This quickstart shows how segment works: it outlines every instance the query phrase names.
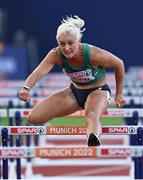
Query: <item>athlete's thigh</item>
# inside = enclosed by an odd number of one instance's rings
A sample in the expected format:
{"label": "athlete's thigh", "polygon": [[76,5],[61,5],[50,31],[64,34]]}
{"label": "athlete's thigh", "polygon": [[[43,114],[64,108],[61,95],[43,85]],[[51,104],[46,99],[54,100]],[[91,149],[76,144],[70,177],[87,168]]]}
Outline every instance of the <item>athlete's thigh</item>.
{"label": "athlete's thigh", "polygon": [[85,112],[88,116],[89,113],[94,113],[95,116],[96,114],[97,118],[100,118],[101,114],[107,109],[108,103],[106,92],[101,90],[97,90],[95,91],[90,94],[89,95],[86,101],[85,106]]}
{"label": "athlete's thigh", "polygon": [[70,88],[64,88],[66,89],[57,92],[53,94],[52,94],[46,98],[33,108],[31,112],[31,116],[33,116],[38,120],[42,120],[42,122],[49,120],[55,117],[59,117],[67,115],[72,113],[80,109],[79,105],[78,105],[74,96]]}

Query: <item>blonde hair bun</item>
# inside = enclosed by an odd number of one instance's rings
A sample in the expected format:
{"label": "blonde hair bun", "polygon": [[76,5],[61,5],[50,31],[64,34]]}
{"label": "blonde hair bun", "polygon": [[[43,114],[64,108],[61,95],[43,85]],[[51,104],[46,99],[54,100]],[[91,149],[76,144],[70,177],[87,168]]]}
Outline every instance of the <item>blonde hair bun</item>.
{"label": "blonde hair bun", "polygon": [[81,30],[81,29],[84,25],[85,24],[84,20],[80,18],[76,15],[72,16],[74,17],[70,16],[71,17],[67,16],[66,15],[66,19],[63,19],[61,25],[58,27],[57,32],[57,36],[56,34],[57,41],[59,37],[64,34],[68,32],[69,33],[70,33],[76,37],[76,38],[81,39],[81,37],[84,35],[82,34],[85,29],[85,28]]}
{"label": "blonde hair bun", "polygon": [[72,17],[73,16],[69,17],[67,15],[66,19],[63,19],[62,23],[69,23],[74,24],[78,29],[79,27],[79,29],[83,27],[85,23],[83,19],[80,18],[76,15],[75,15]]}

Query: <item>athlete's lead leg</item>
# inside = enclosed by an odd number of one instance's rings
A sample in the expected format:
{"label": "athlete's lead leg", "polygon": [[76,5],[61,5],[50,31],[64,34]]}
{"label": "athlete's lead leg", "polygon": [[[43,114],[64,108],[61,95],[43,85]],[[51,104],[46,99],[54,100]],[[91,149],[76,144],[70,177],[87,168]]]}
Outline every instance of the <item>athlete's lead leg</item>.
{"label": "athlete's lead leg", "polygon": [[99,137],[101,133],[101,126],[100,119],[103,113],[107,108],[108,104],[107,96],[105,91],[97,90],[96,90],[89,95],[85,104],[85,109],[86,121],[87,127],[88,145],[91,146],[96,146],[100,145]]}

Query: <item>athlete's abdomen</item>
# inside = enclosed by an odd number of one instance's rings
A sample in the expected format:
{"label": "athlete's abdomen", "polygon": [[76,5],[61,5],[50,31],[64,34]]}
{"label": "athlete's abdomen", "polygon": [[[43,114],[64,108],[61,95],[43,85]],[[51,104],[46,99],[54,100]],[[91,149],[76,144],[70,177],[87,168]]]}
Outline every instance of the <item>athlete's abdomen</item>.
{"label": "athlete's abdomen", "polygon": [[87,84],[81,85],[80,85],[72,81],[71,81],[74,85],[76,88],[81,89],[89,89],[97,87],[102,86],[106,84],[107,84],[106,76],[104,76],[103,79],[102,79],[99,81],[93,84],[88,85],[90,84],[85,85]]}

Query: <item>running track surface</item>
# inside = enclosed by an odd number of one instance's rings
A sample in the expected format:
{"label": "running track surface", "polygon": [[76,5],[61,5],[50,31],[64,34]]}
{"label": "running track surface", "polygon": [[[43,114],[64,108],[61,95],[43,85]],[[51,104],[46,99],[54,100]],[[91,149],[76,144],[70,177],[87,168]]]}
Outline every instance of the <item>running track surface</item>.
{"label": "running track surface", "polygon": [[[129,172],[130,168],[129,166],[108,166],[86,166],[86,159],[85,162],[85,166],[51,166],[47,166],[33,167],[33,170],[34,174],[42,174],[44,176],[116,176],[129,176]],[[23,174],[25,174],[24,169],[23,170]],[[76,161],[75,159],[75,165],[76,163],[77,159]]]}

